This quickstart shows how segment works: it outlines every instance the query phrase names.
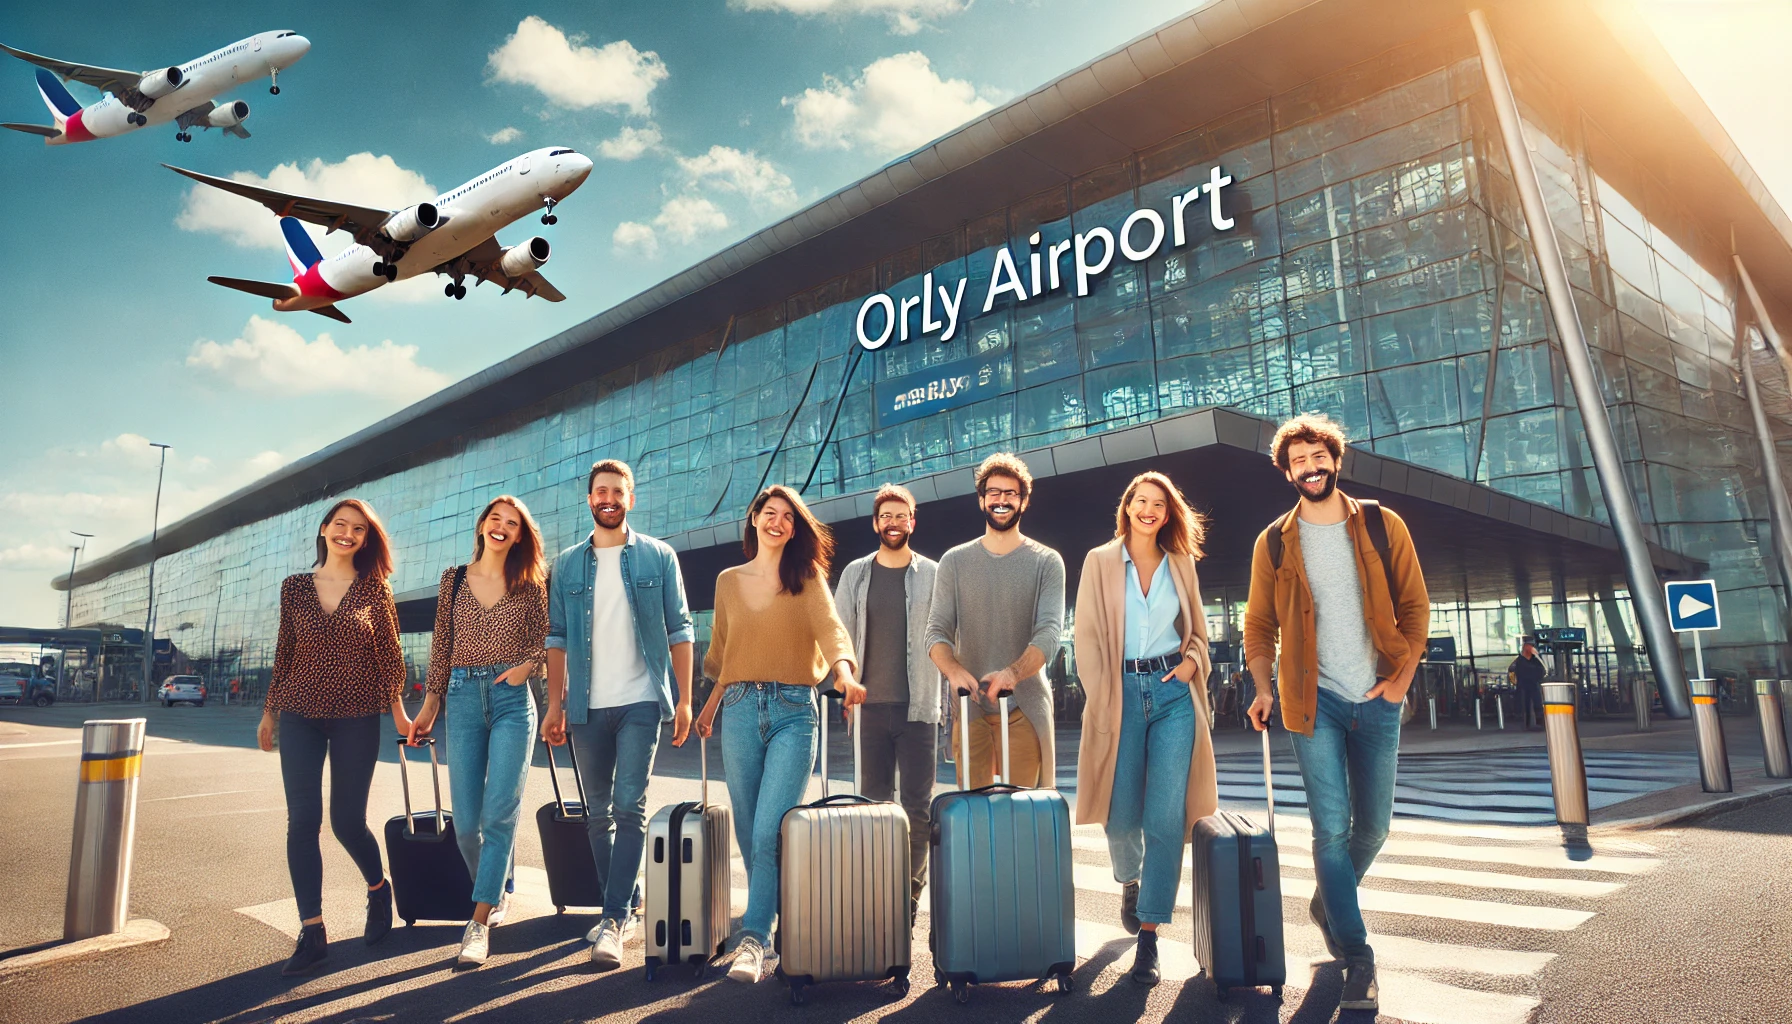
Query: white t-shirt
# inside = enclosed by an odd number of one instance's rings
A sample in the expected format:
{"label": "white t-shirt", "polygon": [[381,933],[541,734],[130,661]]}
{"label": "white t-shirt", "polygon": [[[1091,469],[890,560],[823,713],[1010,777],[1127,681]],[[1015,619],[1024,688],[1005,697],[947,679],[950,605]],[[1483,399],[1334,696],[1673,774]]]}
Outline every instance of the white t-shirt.
{"label": "white t-shirt", "polygon": [[593,598],[591,679],[589,689],[589,709],[618,707],[641,702],[657,702],[660,696],[659,689],[651,679],[638,643],[632,609],[626,593],[621,568],[622,547],[594,548],[596,564]]}

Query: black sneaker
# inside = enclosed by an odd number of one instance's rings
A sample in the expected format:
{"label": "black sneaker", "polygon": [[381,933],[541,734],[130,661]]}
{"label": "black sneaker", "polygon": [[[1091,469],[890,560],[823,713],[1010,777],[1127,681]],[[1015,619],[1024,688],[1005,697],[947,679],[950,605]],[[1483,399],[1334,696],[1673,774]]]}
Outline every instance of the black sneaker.
{"label": "black sneaker", "polygon": [[1326,947],[1334,961],[1341,961],[1347,958],[1346,953],[1336,940],[1330,929],[1321,898],[1316,892],[1309,904],[1309,914],[1311,919],[1319,928]]}
{"label": "black sneaker", "polygon": [[1140,885],[1138,881],[1123,883],[1121,918],[1123,927],[1129,935],[1138,935],[1141,930],[1141,923],[1136,912]]}
{"label": "black sneaker", "polygon": [[1348,963],[1339,1006],[1340,1010],[1378,1010],[1378,989],[1374,962],[1366,960],[1357,960]]}
{"label": "black sneaker", "polygon": [[393,924],[393,900],[391,882],[383,879],[379,888],[369,891],[364,932],[364,943],[370,946],[376,944],[390,932]]}
{"label": "black sneaker", "polygon": [[283,967],[281,973],[286,976],[302,975],[309,972],[327,958],[327,941],[324,925],[320,923],[303,926],[293,954]]}
{"label": "black sneaker", "polygon": [[1152,987],[1159,983],[1160,975],[1158,964],[1157,933],[1151,930],[1142,930],[1138,936],[1134,964],[1130,972],[1130,976],[1134,982],[1146,987]]}

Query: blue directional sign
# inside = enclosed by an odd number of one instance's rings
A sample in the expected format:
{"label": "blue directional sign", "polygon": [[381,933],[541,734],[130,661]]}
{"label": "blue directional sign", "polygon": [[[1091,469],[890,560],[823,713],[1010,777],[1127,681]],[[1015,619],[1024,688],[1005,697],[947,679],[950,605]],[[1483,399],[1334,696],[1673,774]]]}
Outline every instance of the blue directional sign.
{"label": "blue directional sign", "polygon": [[1721,627],[1716,586],[1713,580],[1697,581],[1674,581],[1666,583],[1666,594],[1671,630],[1678,632],[1715,630]]}

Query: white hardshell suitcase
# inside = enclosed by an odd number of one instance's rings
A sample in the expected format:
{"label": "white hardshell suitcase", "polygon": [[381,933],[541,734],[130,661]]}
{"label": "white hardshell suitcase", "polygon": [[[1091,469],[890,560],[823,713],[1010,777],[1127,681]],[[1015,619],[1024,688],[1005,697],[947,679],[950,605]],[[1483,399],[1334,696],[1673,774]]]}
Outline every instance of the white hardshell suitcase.
{"label": "white hardshell suitcase", "polygon": [[707,740],[699,736],[702,786],[700,801],[671,804],[657,811],[647,824],[645,885],[646,979],[653,980],[659,967],[681,962],[693,963],[700,978],[729,935],[731,919],[731,855],[733,839],[732,814],[729,805],[710,803],[707,770]]}

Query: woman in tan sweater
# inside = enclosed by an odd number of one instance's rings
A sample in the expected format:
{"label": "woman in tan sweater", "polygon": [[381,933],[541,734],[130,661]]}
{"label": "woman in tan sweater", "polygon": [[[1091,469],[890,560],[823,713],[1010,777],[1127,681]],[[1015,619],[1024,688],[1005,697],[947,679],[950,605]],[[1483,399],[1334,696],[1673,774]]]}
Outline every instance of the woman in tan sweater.
{"label": "woman in tan sweater", "polygon": [[778,902],[777,847],[782,816],[802,800],[816,754],[818,719],[815,688],[832,668],[849,708],[864,701],[865,690],[856,681],[856,659],[849,636],[837,615],[826,582],[833,549],[831,534],[810,512],[795,490],[775,484],[759,494],[750,507],[743,545],[749,562],[723,571],[716,582],[711,639],[703,670],[716,684],[696,724],[700,736],[710,737],[718,707],[725,707],[721,740],[737,840],[749,878],[749,899],[729,979],[758,982]]}
{"label": "woman in tan sweater", "polygon": [[1081,680],[1087,694],[1078,764],[1076,823],[1105,825],[1115,879],[1123,885],[1122,924],[1139,938],[1131,977],[1147,987],[1159,981],[1156,929],[1171,920],[1187,838],[1194,820],[1217,809],[1217,790],[1205,685],[1209,670],[1209,648],[1196,568],[1203,526],[1173,483],[1161,473],[1147,472],[1133,478],[1117,510],[1115,539],[1089,552],[1079,581],[1074,636]]}

